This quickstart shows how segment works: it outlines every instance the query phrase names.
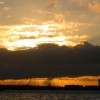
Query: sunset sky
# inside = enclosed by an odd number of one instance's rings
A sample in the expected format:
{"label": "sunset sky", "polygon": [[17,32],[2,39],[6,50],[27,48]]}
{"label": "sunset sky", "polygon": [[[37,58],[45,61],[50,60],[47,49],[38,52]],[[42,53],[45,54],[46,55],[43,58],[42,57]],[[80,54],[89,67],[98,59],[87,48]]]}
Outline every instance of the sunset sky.
{"label": "sunset sky", "polygon": [[[89,85],[97,85],[97,81],[100,77],[100,0],[0,0],[0,61],[0,78],[3,84],[9,82],[13,84],[18,83],[17,81],[20,81],[24,84],[26,80],[36,81],[37,80],[33,78],[39,78],[39,80],[43,79],[47,82],[43,84],[48,84],[49,81],[51,84],[56,85],[74,84]],[[53,80],[49,80],[50,77]],[[16,80],[14,82],[14,79],[18,79]],[[36,82],[37,85],[39,82]],[[77,79],[77,83],[75,83],[76,81]]]}

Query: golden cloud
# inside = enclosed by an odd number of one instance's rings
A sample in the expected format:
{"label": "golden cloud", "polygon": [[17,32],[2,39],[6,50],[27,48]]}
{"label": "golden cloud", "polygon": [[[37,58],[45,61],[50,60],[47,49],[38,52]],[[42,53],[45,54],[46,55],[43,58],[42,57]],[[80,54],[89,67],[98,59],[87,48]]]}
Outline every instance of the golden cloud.
{"label": "golden cloud", "polygon": [[97,3],[93,4],[89,3],[89,10],[94,11],[92,12],[100,13],[100,3]]}
{"label": "golden cloud", "polygon": [[7,11],[11,10],[11,7],[4,7],[3,10],[6,11]]}
{"label": "golden cloud", "polygon": [[57,13],[59,14],[55,14],[55,19],[59,22],[61,22],[65,20],[65,16],[61,13]]}
{"label": "golden cloud", "polygon": [[49,6],[52,7],[56,7],[57,5],[57,0],[50,0]]}
{"label": "golden cloud", "polygon": [[[80,26],[84,26],[84,24],[82,23],[74,22],[70,22],[66,23],[68,22],[57,23],[53,22],[54,23],[46,23],[38,25],[39,24],[33,24],[19,25],[11,26],[13,25],[9,26],[2,26],[1,29],[2,34],[0,34],[0,38],[1,36],[2,38],[1,40],[4,42],[1,42],[2,47],[4,47],[10,50],[16,50],[21,48],[25,48],[24,49],[37,47],[37,45],[45,43],[51,43],[56,44],[60,46],[64,45],[69,46],[74,46],[78,44],[81,40],[85,40],[89,37],[86,35],[80,35],[80,36],[76,34],[74,35],[70,35],[70,33],[74,33]],[[59,18],[59,15],[57,18],[61,20],[63,20],[62,14],[61,13]],[[5,36],[4,34],[5,32]]]}
{"label": "golden cloud", "polygon": [[81,7],[87,6],[85,5],[89,2],[86,0],[68,0],[70,1],[77,4],[80,8]]}

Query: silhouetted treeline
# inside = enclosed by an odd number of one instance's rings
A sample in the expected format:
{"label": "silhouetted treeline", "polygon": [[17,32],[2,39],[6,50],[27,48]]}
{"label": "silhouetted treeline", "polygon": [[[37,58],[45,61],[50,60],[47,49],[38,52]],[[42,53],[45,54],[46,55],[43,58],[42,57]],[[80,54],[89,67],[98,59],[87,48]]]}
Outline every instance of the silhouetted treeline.
{"label": "silhouetted treeline", "polygon": [[49,86],[36,86],[22,85],[0,85],[0,91],[5,90],[100,90],[100,86],[84,86],[86,87],[79,85],[66,85],[65,87],[61,87]]}

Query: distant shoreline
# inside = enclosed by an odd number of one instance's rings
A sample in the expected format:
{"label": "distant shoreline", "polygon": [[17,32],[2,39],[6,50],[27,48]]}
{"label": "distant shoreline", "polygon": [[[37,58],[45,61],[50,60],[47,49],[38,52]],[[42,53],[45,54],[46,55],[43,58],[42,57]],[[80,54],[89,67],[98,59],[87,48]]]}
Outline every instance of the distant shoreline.
{"label": "distant shoreline", "polygon": [[61,87],[49,86],[37,86],[23,85],[0,85],[0,91],[7,90],[100,90],[100,86],[88,86],[74,85],[66,85],[65,87]]}

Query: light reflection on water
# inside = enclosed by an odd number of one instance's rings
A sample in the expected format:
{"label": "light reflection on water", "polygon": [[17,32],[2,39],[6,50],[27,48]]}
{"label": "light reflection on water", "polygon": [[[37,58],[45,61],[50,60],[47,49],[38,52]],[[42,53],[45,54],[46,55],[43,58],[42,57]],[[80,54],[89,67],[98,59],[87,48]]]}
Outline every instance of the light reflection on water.
{"label": "light reflection on water", "polygon": [[29,91],[25,90],[27,91],[19,90],[14,91],[10,90],[12,91],[0,91],[0,100],[100,100],[100,91],[69,91],[67,90],[68,91],[64,90],[27,90]]}

